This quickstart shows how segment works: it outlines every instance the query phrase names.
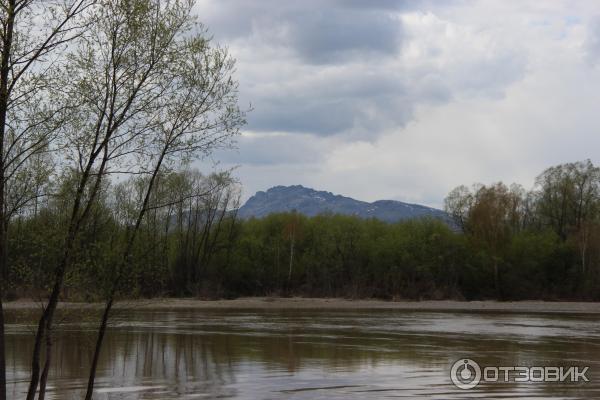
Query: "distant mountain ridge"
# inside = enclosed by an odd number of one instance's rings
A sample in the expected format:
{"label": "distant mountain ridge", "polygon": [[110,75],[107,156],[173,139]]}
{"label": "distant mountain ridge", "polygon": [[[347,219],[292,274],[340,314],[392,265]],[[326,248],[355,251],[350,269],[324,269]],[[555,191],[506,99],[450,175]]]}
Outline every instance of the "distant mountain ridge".
{"label": "distant mountain ridge", "polygon": [[264,191],[259,191],[246,202],[239,210],[239,216],[244,219],[255,217],[260,218],[273,213],[296,211],[307,216],[314,216],[326,213],[353,215],[362,218],[374,218],[388,222],[393,222],[424,217],[433,217],[449,222],[450,218],[444,211],[426,206],[391,200],[381,200],[370,203],[324,191],[319,191],[299,185],[292,186],[276,186]]}

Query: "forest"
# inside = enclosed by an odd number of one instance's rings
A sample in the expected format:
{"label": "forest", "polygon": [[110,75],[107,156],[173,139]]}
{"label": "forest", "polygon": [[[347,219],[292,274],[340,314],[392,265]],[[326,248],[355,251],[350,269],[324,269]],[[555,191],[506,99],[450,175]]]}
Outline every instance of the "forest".
{"label": "forest", "polygon": [[[548,168],[537,177],[535,186],[530,192],[515,184],[508,187],[504,184],[461,186],[451,191],[445,200],[445,207],[455,223],[433,219],[414,219],[393,224],[343,215],[322,215],[310,218],[294,212],[270,215],[261,219],[240,220],[237,216],[241,186],[228,172],[206,175],[189,168],[158,175],[130,252],[128,264],[115,278],[115,266],[119,263],[136,219],[136,205],[147,187],[147,177],[135,177],[116,183],[107,182],[99,192],[73,249],[72,265],[65,280],[63,296],[72,300],[101,301],[115,285],[121,297],[189,296],[211,299],[245,296],[303,296],[398,299],[495,299],[504,300],[537,299],[555,300],[560,299],[598,300],[600,256],[600,169],[587,160]],[[13,298],[45,295],[52,270],[47,267],[60,259],[70,193],[68,176],[55,182],[55,195],[41,198],[26,212],[15,217],[10,223],[9,260],[10,281],[14,283]]]}

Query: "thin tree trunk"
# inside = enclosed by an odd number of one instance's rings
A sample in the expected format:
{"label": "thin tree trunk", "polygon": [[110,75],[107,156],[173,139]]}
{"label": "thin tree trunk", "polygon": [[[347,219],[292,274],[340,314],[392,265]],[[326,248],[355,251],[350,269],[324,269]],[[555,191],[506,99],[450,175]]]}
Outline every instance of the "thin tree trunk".
{"label": "thin tree trunk", "polygon": [[[67,261],[63,260],[59,268],[59,273],[57,277],[47,305],[39,321],[35,339],[34,349],[32,357],[31,378],[26,400],[33,400],[39,384],[40,382],[40,358],[42,342],[46,335],[46,330],[51,329],[53,321],[54,314],[58,303],[64,277],[64,270],[66,269]],[[70,248],[68,250],[70,253]]]}
{"label": "thin tree trunk", "polygon": [[[51,33],[42,44],[29,54],[30,58],[23,64],[17,74],[12,68],[11,62],[16,13],[22,13],[25,8],[30,6],[25,1],[9,0],[3,3],[5,18],[2,22],[2,46],[0,68],[0,277],[2,281],[0,285],[6,285],[8,268],[7,261],[7,217],[5,196],[6,190],[6,156],[5,141],[10,92],[25,71],[31,67],[34,62],[44,55],[48,49],[54,45],[53,39],[63,31],[62,29],[68,21],[80,12],[84,6],[83,2],[73,5],[63,20]],[[6,400],[6,363],[4,347],[4,319],[0,318],[0,378],[0,400]],[[44,325],[49,319],[45,316],[39,323],[36,337],[37,355],[37,368],[36,375],[39,374],[39,352],[43,335]],[[27,399],[33,399],[37,385],[37,376],[36,380],[33,394],[28,393]],[[34,354],[32,365],[36,365],[36,354]],[[1,298],[6,288],[1,288],[0,293]],[[3,317],[2,308],[0,304],[0,317]],[[49,308],[52,314],[55,304]]]}
{"label": "thin tree trunk", "polygon": [[498,299],[500,298],[500,293],[499,278],[498,261],[496,257],[494,257],[494,266],[493,264],[494,272],[494,282],[496,294]]}
{"label": "thin tree trunk", "polygon": [[588,232],[587,228],[584,224],[580,230],[582,232],[581,237],[582,238],[581,243],[580,250],[581,248],[582,268],[582,275],[585,276],[586,270],[586,255],[588,240]]}
{"label": "thin tree trunk", "polygon": [[[8,275],[7,268],[7,241],[5,225],[5,164],[4,145],[6,130],[6,124],[8,104],[8,82],[10,69],[9,62],[12,47],[16,4],[15,0],[9,0],[7,7],[7,17],[3,37],[0,71],[0,277],[1,279],[0,286],[6,285]],[[0,291],[0,400],[6,400],[6,372],[5,341],[4,320],[3,307],[1,302],[4,294],[4,287]]]}
{"label": "thin tree trunk", "polygon": [[40,357],[41,347],[45,331],[46,311],[44,310],[43,314],[39,321],[35,339],[33,352],[32,355],[30,384],[28,389],[27,400],[33,400],[38,387],[40,370]]}
{"label": "thin tree trunk", "polygon": [[93,391],[99,357],[102,346],[107,324],[119,283],[123,270],[129,262],[131,252],[142,221],[147,209],[155,182],[163,162],[167,149],[164,149],[159,158],[149,182],[147,190],[133,229],[125,247],[121,263],[118,265],[108,296],[96,342],[94,358],[93,358],[89,376],[85,400],[91,400],[93,395]]}
{"label": "thin tree trunk", "polygon": [[587,245],[584,243],[581,253],[582,261],[582,275],[584,275],[585,277],[586,267],[586,251]]}
{"label": "thin tree trunk", "polygon": [[50,333],[50,328],[47,327],[46,338],[46,348],[45,361],[44,368],[41,375],[40,384],[40,388],[38,396],[38,400],[44,400],[45,396],[47,380],[50,368],[52,352],[52,337]]}
{"label": "thin tree trunk", "polygon": [[[92,200],[90,200],[81,217],[77,218],[79,211],[84,189],[91,169],[90,163],[85,171],[76,196],[72,212],[71,221],[62,259],[56,270],[54,285],[46,307],[45,308],[39,321],[35,339],[32,357],[31,372],[31,377],[26,400],[33,400],[40,380],[40,357],[42,342],[46,333],[46,329],[51,329],[54,315],[59,299],[64,279],[64,275],[69,262],[71,252],[80,224],[89,211]],[[92,196],[95,197],[95,192],[101,182],[99,177],[95,184]]]}
{"label": "thin tree trunk", "polygon": [[288,281],[288,290],[290,289],[291,285],[291,280],[293,267],[294,247],[294,235],[292,232],[290,235],[290,258],[289,262]]}
{"label": "thin tree trunk", "polygon": [[104,336],[106,332],[110,312],[112,308],[113,303],[113,299],[111,297],[106,304],[101,323],[98,332],[98,336],[94,352],[90,374],[88,380],[88,384],[86,393],[85,400],[90,400],[92,399],[95,381],[96,372]]}
{"label": "thin tree trunk", "polygon": [[231,257],[234,245],[235,233],[235,227],[239,205],[238,205],[233,213],[228,237],[228,243],[226,255],[226,259],[225,268],[228,269],[230,265],[231,261]]}
{"label": "thin tree trunk", "polygon": [[3,291],[2,287],[4,283],[4,280],[0,285],[0,400],[6,400],[6,375],[5,352],[4,322],[3,299]]}
{"label": "thin tree trunk", "polygon": [[[62,258],[55,272],[54,285],[47,304],[39,321],[35,339],[32,357],[31,372],[31,377],[26,400],[34,400],[36,391],[40,380],[40,359],[41,347],[46,331],[51,329],[55,312],[57,307],[64,280],[66,270],[70,262],[71,253],[78,233],[82,224],[87,218],[94,200],[99,189],[108,159],[107,148],[102,144],[97,150],[93,151],[79,183],[72,210],[68,232],[65,243],[65,247]],[[92,167],[97,157],[104,148],[104,155],[89,198],[80,216],[81,204],[84,195],[84,191],[90,177]]]}

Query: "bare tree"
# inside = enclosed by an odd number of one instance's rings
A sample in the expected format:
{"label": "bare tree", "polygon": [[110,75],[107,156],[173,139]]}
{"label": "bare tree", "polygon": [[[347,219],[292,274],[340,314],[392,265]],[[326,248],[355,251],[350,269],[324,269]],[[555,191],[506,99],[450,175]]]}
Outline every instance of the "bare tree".
{"label": "bare tree", "polygon": [[[130,120],[134,121],[107,142],[105,149],[107,161],[113,161],[127,173],[146,174],[145,186],[134,223],[127,231],[126,243],[121,258],[114,267],[106,294],[105,308],[100,325],[89,378],[86,400],[92,398],[97,364],[110,313],[125,269],[130,265],[132,249],[142,222],[148,210],[154,206],[150,202],[158,178],[162,171],[174,165],[208,155],[217,148],[230,145],[244,121],[244,114],[237,105],[237,82],[233,79],[234,61],[224,49],[211,45],[205,31],[191,13],[194,1],[174,1],[166,4],[159,1],[136,0],[110,2],[105,5],[107,12],[102,14],[94,31],[96,37],[109,38],[108,44],[101,42],[93,54],[102,54],[103,48],[112,55],[127,54],[142,61],[140,65],[149,67],[148,82],[152,83],[138,92],[144,100]],[[120,87],[119,80],[110,79],[99,83],[98,93],[105,93]],[[91,54],[93,64],[101,65],[108,60],[104,69],[113,67],[112,56],[106,59]],[[106,115],[109,120],[118,115],[109,110]],[[101,173],[111,173],[110,168],[105,168]],[[135,32],[134,38],[129,38],[129,31]],[[82,69],[85,74],[88,68],[85,64]],[[167,40],[158,47],[162,38]],[[120,36],[122,29],[126,34]]]}
{"label": "bare tree", "polygon": [[463,232],[465,232],[467,228],[468,215],[473,204],[474,200],[474,196],[467,186],[461,185],[452,190],[445,199],[444,202],[445,211],[452,217],[454,221]]}
{"label": "bare tree", "polygon": [[77,0],[60,2],[35,0],[1,0],[0,5],[0,221],[0,275],[2,279],[0,286],[0,400],[6,399],[5,361],[4,342],[4,324],[2,300],[7,279],[7,229],[8,221],[15,211],[15,207],[21,207],[37,197],[28,197],[29,192],[24,192],[10,208],[7,204],[7,195],[14,181],[21,182],[24,177],[22,172],[31,158],[46,150],[61,123],[61,110],[48,101],[47,83],[54,70],[53,59],[57,50],[85,30],[85,24],[81,24],[80,17],[94,1],[88,0]]}
{"label": "bare tree", "polygon": [[[45,337],[50,337],[54,315],[62,288],[65,274],[70,264],[74,243],[89,214],[90,209],[107,174],[122,172],[134,172],[135,166],[147,161],[152,165],[159,165],[171,158],[190,137],[179,133],[217,132],[225,126],[229,128],[230,118],[208,120],[209,115],[224,116],[212,107],[227,99],[208,86],[200,93],[210,93],[205,103],[191,103],[190,99],[198,99],[195,92],[182,90],[194,83],[197,89],[201,84],[188,66],[188,75],[182,75],[181,70],[195,61],[189,55],[195,55],[207,42],[193,38],[192,29],[198,29],[190,17],[193,2],[184,0],[168,2],[135,0],[131,1],[107,1],[99,1],[94,14],[89,17],[90,28],[80,39],[74,52],[70,54],[61,79],[54,81],[69,106],[77,106],[66,126],[61,129],[62,136],[70,145],[66,160],[70,162],[68,166],[77,177],[61,259],[54,271],[52,289],[38,325],[32,357],[31,378],[27,399],[32,400],[40,383],[40,397],[43,393],[51,356],[50,342],[46,340],[46,357],[44,369],[40,374],[40,356]],[[203,147],[219,143],[220,135],[201,134],[204,142],[184,148],[200,152]],[[211,53],[208,61],[223,66],[232,65],[220,50],[221,57]],[[209,110],[205,125],[200,126],[197,120],[189,117],[194,112]],[[198,63],[191,66],[201,69],[208,65]],[[228,111],[233,115],[236,111],[228,106]],[[155,147],[165,151],[156,154]],[[225,77],[234,88],[234,82]]]}

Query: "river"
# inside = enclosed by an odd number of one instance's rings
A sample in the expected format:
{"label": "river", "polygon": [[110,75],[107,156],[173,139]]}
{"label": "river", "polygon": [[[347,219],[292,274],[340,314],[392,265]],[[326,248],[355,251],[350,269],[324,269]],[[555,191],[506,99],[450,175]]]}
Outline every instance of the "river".
{"label": "river", "polygon": [[[116,311],[103,350],[97,379],[95,399],[326,399],[432,398],[437,399],[472,398],[558,398],[567,399],[600,397],[600,315],[534,314],[526,313],[383,310],[142,310],[131,309]],[[79,311],[63,311],[59,317],[60,327],[55,334],[55,351],[47,398],[60,400],[81,399],[84,393],[97,316],[87,316]],[[450,371],[454,362],[464,358],[472,359],[481,366],[589,367],[586,373],[587,382],[513,382],[497,382],[483,381],[474,389],[462,390],[451,383]],[[34,326],[31,312],[8,310],[7,359],[9,399],[23,399],[27,386]]]}

